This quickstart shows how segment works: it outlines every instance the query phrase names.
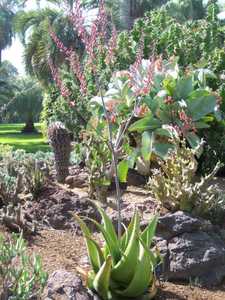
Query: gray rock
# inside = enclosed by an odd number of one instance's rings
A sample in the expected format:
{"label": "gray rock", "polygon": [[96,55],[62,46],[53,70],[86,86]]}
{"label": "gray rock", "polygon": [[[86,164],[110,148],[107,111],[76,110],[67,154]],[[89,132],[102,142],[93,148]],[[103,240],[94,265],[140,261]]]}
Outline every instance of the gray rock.
{"label": "gray rock", "polygon": [[90,300],[94,298],[89,294],[89,291],[84,287],[80,278],[76,275],[68,272],[64,270],[57,270],[51,274],[48,280],[47,285],[44,292],[43,297],[44,300]]}
{"label": "gray rock", "polygon": [[164,261],[160,271],[163,278],[169,280],[185,280],[196,279],[200,284],[210,286],[220,284],[225,276],[225,242],[219,233],[216,227],[201,218],[195,218],[184,212],[177,212],[173,214],[168,214],[160,218],[159,223],[159,227],[157,231],[156,243],[158,248],[159,248]]}
{"label": "gray rock", "polygon": [[197,230],[201,227],[203,222],[200,219],[192,217],[190,214],[180,211],[178,211],[174,213],[169,213],[159,218],[157,231],[158,235],[164,237],[162,238],[168,239],[186,232],[192,232]]}

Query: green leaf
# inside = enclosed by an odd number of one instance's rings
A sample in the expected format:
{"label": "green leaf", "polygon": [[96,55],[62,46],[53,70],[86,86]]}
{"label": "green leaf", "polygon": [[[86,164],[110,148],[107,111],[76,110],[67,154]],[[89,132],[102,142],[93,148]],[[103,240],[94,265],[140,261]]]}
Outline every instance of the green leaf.
{"label": "green leaf", "polygon": [[177,83],[176,88],[174,92],[174,95],[177,100],[186,99],[191,92],[192,92],[194,88],[193,84],[193,80],[191,76],[190,77],[182,79],[180,79]]}
{"label": "green leaf", "polygon": [[125,228],[125,231],[120,240],[121,250],[124,252],[127,246],[131,236],[133,229],[135,218],[135,214],[134,214],[128,226],[128,228]]}
{"label": "green leaf", "polygon": [[153,148],[154,138],[154,133],[145,131],[142,135],[142,142],[141,153],[144,159],[144,160],[149,161],[151,157]]}
{"label": "green leaf", "polygon": [[112,269],[112,279],[118,282],[120,282],[124,284],[128,284],[134,276],[137,262],[138,261],[139,247],[139,237],[138,237],[140,230],[140,218],[137,212],[136,211],[135,216],[134,223],[132,233],[125,251],[117,265],[115,265]]}
{"label": "green leaf", "polygon": [[75,220],[77,221],[81,229],[86,240],[87,248],[90,261],[90,262],[95,273],[97,273],[99,270],[104,260],[103,254],[98,244],[92,239],[92,235],[88,228],[84,222],[78,215],[74,215]]}
{"label": "green leaf", "polygon": [[152,241],[153,237],[154,237],[157,225],[158,220],[158,216],[156,214],[151,220],[148,225],[142,233],[141,236],[141,238],[145,244],[147,248],[150,248]]}
{"label": "green leaf", "polygon": [[112,265],[112,260],[111,256],[107,256],[106,260],[98,272],[93,282],[93,286],[96,291],[100,297],[104,300],[108,300],[109,288],[110,281],[110,277]]}
{"label": "green leaf", "polygon": [[113,244],[112,246],[113,248],[113,261],[116,261],[120,259],[120,251],[119,242],[115,229],[111,220],[105,212],[99,205],[95,204],[96,205],[99,212],[101,214],[103,225],[104,228],[106,233],[110,240],[112,240]]}
{"label": "green leaf", "polygon": [[175,146],[171,144],[167,143],[155,143],[154,146],[154,153],[160,157],[160,158],[165,159],[168,154],[168,151],[172,149],[174,149]]}
{"label": "green leaf", "polygon": [[127,159],[128,163],[130,169],[134,168],[135,163],[139,153],[139,149],[132,149],[132,153],[129,155]]}
{"label": "green leaf", "polygon": [[118,168],[118,175],[120,182],[121,182],[123,183],[127,181],[127,176],[129,168],[129,164],[128,160],[124,160],[120,162],[119,161]]}
{"label": "green leaf", "polygon": [[171,130],[163,128],[159,128],[155,130],[155,135],[164,136],[170,138],[172,138],[172,134]]}
{"label": "green leaf", "polygon": [[215,96],[211,95],[207,96],[204,96],[196,98],[192,98],[187,100],[187,107],[190,114],[193,120],[193,121],[197,121],[204,117],[205,116],[210,113],[213,113],[216,105],[216,100]]}
{"label": "green leaf", "polygon": [[132,298],[141,296],[145,293],[149,286],[152,282],[153,278],[153,267],[151,261],[151,257],[147,248],[146,250],[142,244],[140,244],[140,253],[138,261],[136,267],[134,275],[128,286],[123,290],[117,290],[117,293],[123,296],[123,297]]}
{"label": "green leaf", "polygon": [[187,140],[191,147],[192,148],[194,149],[198,147],[199,146],[201,141],[199,137],[193,132],[189,132],[186,136]]}
{"label": "green leaf", "polygon": [[161,123],[159,119],[154,118],[150,115],[137,121],[130,126],[129,131],[131,132],[138,131],[136,132],[141,132],[149,130],[153,130],[157,128],[161,127]]}
{"label": "green leaf", "polygon": [[195,122],[194,125],[196,129],[199,129],[210,128],[210,125],[206,124],[205,122],[199,121],[200,122]]}

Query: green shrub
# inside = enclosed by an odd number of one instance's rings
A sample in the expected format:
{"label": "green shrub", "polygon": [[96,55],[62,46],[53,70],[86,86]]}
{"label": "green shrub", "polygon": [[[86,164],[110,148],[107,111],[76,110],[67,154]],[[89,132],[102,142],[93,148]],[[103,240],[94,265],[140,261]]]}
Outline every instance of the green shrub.
{"label": "green shrub", "polygon": [[45,285],[47,278],[47,274],[43,271],[40,257],[34,255],[32,257],[26,253],[26,244],[21,235],[20,236],[12,235],[12,240],[7,240],[0,236],[0,281],[1,285],[0,290],[0,299],[17,300],[21,300],[38,299]]}
{"label": "green shrub", "polygon": [[[91,220],[100,231],[104,240],[104,244],[103,248],[94,240],[91,233],[83,220],[77,216],[75,217],[81,228],[86,241],[89,258],[92,268],[88,275],[88,284],[89,288],[97,292],[100,297],[105,300],[112,299],[129,299],[143,296],[145,294],[151,298],[155,293],[155,278],[154,271],[159,259],[158,255],[154,253],[151,249],[152,240],[154,236],[157,223],[157,216],[153,217],[149,224],[143,232],[140,231],[140,217],[136,211],[127,229],[124,225],[125,231],[121,238],[117,236],[111,220],[105,213],[102,208],[97,207],[102,219],[102,225],[93,220]],[[152,288],[152,294],[147,294]]]}

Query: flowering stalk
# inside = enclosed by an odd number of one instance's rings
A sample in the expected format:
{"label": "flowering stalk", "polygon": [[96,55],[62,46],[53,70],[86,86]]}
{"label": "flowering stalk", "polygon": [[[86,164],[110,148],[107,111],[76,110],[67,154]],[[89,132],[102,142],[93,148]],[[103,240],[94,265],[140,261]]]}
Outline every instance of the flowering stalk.
{"label": "flowering stalk", "polygon": [[102,91],[101,87],[99,85],[100,95],[101,99],[108,127],[109,142],[109,146],[112,153],[112,159],[113,167],[115,174],[115,179],[116,189],[117,199],[118,219],[118,236],[119,240],[121,238],[122,230],[122,226],[121,207],[122,200],[121,195],[121,193],[119,181],[118,170],[118,158],[116,148],[114,145],[113,140],[112,124],[110,121],[110,117],[106,107]]}
{"label": "flowering stalk", "polygon": [[71,93],[68,88],[64,85],[61,79],[57,69],[54,65],[54,64],[51,58],[49,58],[48,62],[51,72],[53,78],[56,84],[59,89],[62,96],[68,100],[68,99],[70,100]]}

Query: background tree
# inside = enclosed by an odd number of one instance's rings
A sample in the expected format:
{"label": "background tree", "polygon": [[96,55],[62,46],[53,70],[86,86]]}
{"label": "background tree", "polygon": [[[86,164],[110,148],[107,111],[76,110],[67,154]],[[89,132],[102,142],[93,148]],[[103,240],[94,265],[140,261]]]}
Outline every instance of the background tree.
{"label": "background tree", "polygon": [[2,58],[2,51],[7,47],[11,45],[13,36],[13,22],[16,12],[23,7],[24,7],[26,0],[25,1],[19,0],[0,0],[0,64],[1,66]]}
{"label": "background tree", "polygon": [[24,122],[25,126],[21,132],[28,133],[37,132],[33,123],[39,120],[40,113],[42,109],[42,90],[39,83],[29,78],[23,78],[17,80],[17,86],[19,90],[15,96],[15,99],[12,104],[9,108],[10,113],[12,118],[17,116],[19,122]]}
{"label": "background tree", "polygon": [[61,39],[66,47],[75,49],[82,48],[78,38],[74,32],[68,17],[64,15],[60,9],[54,9],[46,8],[44,9],[39,9],[26,12],[24,11],[17,14],[15,21],[15,28],[20,37],[25,49],[24,54],[24,59],[26,70],[31,76],[35,76],[45,87],[52,81],[48,63],[49,57],[52,57],[55,65],[62,65],[62,54],[55,45],[50,36],[50,30],[54,31],[58,37]]}
{"label": "background tree", "polygon": [[17,90],[17,85],[15,84],[16,76],[18,75],[17,70],[11,63],[7,61],[3,61],[0,67],[0,122],[4,121],[7,117],[7,105],[9,104],[10,100],[12,100]]}

